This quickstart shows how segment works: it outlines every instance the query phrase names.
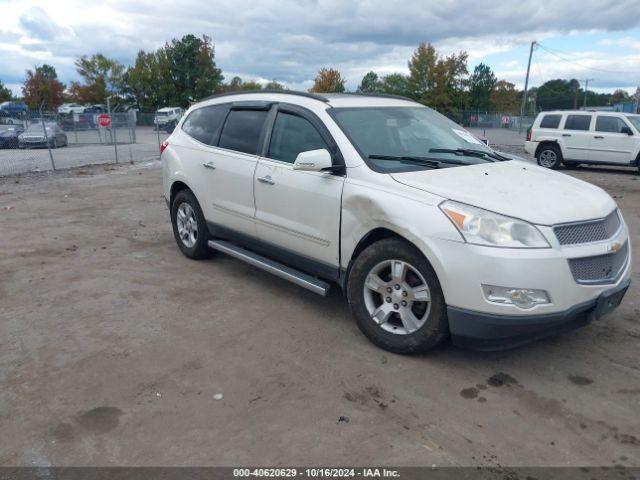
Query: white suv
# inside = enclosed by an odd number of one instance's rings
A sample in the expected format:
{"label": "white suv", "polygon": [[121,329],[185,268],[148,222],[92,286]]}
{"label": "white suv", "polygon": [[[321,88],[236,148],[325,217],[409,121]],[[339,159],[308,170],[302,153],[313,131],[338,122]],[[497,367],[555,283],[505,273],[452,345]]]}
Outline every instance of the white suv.
{"label": "white suv", "polygon": [[156,114],[154,118],[154,123],[158,129],[163,128],[167,130],[173,131],[183,114],[183,109],[179,107],[165,107],[157,110]]}
{"label": "white suv", "polygon": [[604,164],[639,167],[640,151],[640,115],[611,112],[571,111],[554,111],[540,113],[527,133],[526,151],[537,158],[538,164],[544,167],[556,169],[563,163],[567,166],[576,166],[580,164]]}
{"label": "white suv", "polygon": [[192,106],[162,148],[164,190],[178,247],[188,258],[203,259],[214,250],[224,252],[324,296],[332,283],[341,286],[361,330],[374,343],[395,353],[417,353],[434,347],[450,334],[456,343],[486,349],[511,346],[601,317],[618,306],[629,284],[631,250],[627,227],[612,198],[597,186],[492,151],[464,129],[432,110],[407,99],[343,94],[315,95],[290,91],[217,95]]}

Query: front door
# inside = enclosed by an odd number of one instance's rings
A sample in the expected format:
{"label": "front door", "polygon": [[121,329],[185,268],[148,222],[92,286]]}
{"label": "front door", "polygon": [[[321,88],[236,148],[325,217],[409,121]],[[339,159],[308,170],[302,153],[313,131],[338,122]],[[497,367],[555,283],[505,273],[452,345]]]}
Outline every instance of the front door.
{"label": "front door", "polygon": [[325,148],[331,151],[326,133],[321,134],[309,118],[281,109],[276,116],[266,156],[259,161],[255,176],[256,226],[259,239],[263,241],[325,265],[337,269],[339,265],[339,244],[341,201],[344,177],[329,173],[294,170],[293,164],[299,152]]}
{"label": "front door", "polygon": [[622,118],[610,115],[598,115],[596,119],[595,129],[591,146],[591,160],[606,163],[619,163],[628,164],[633,160],[632,156],[635,142],[634,136],[622,132],[624,127],[630,128]]}

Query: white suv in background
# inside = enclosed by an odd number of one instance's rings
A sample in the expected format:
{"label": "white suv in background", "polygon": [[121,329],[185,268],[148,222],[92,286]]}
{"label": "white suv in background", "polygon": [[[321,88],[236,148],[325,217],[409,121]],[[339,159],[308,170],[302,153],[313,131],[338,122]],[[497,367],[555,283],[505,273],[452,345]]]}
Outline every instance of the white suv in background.
{"label": "white suv in background", "polygon": [[216,95],[191,107],[161,149],[164,189],[178,248],[190,259],[206,258],[216,249],[324,296],[335,283],[342,288],[360,329],[374,344],[397,353],[414,353],[429,350],[450,335],[457,344],[489,349],[511,346],[600,318],[617,307],[629,286],[631,249],[627,227],[612,197],[594,185],[493,151],[461,127],[431,109],[404,98],[347,94],[317,95],[291,91]]}
{"label": "white suv in background", "polygon": [[609,112],[570,111],[550,111],[539,114],[527,134],[525,145],[526,152],[536,157],[539,165],[548,168],[556,169],[562,164],[569,166],[576,166],[580,164],[604,164],[639,167],[640,151],[640,115]]}
{"label": "white suv in background", "polygon": [[164,129],[170,132],[175,128],[182,116],[184,112],[183,108],[177,107],[165,107],[157,110],[156,114],[154,118],[154,123],[158,129]]}

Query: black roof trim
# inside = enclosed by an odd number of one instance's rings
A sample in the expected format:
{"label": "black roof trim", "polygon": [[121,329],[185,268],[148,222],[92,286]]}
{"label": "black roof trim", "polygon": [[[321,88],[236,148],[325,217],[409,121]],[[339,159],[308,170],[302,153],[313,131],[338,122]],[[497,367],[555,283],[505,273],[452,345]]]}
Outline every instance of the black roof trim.
{"label": "black roof trim", "polygon": [[337,95],[347,95],[367,97],[376,97],[393,99],[404,100],[409,101],[415,103],[420,103],[415,100],[411,98],[399,95],[380,93],[353,92],[341,92]]}
{"label": "black roof trim", "polygon": [[234,95],[253,94],[259,94],[263,93],[268,94],[278,94],[293,95],[305,97],[310,98],[321,101],[325,103],[329,103],[329,99],[321,95],[312,93],[299,91],[289,90],[281,90],[266,89],[262,90],[247,90],[232,92],[226,92],[213,95],[202,99],[198,101],[198,103],[204,101],[217,98]]}

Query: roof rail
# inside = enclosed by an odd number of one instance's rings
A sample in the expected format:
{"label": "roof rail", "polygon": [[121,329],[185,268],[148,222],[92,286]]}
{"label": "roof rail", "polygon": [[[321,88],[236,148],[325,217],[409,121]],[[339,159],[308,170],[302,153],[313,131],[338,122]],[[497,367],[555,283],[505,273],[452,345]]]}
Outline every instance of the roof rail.
{"label": "roof rail", "polygon": [[195,103],[198,103],[207,100],[228,96],[234,95],[251,94],[259,94],[263,93],[268,94],[278,94],[293,95],[305,97],[310,98],[321,101],[325,103],[329,103],[329,99],[321,95],[307,92],[288,90],[263,89],[261,90],[247,90],[231,92],[226,92],[212,95],[208,97],[202,99]]}
{"label": "roof rail", "polygon": [[362,96],[377,97],[395,99],[410,101],[415,103],[419,103],[414,99],[404,96],[392,94],[380,93],[374,92],[370,93],[362,92],[340,92],[339,94],[358,96]]}

